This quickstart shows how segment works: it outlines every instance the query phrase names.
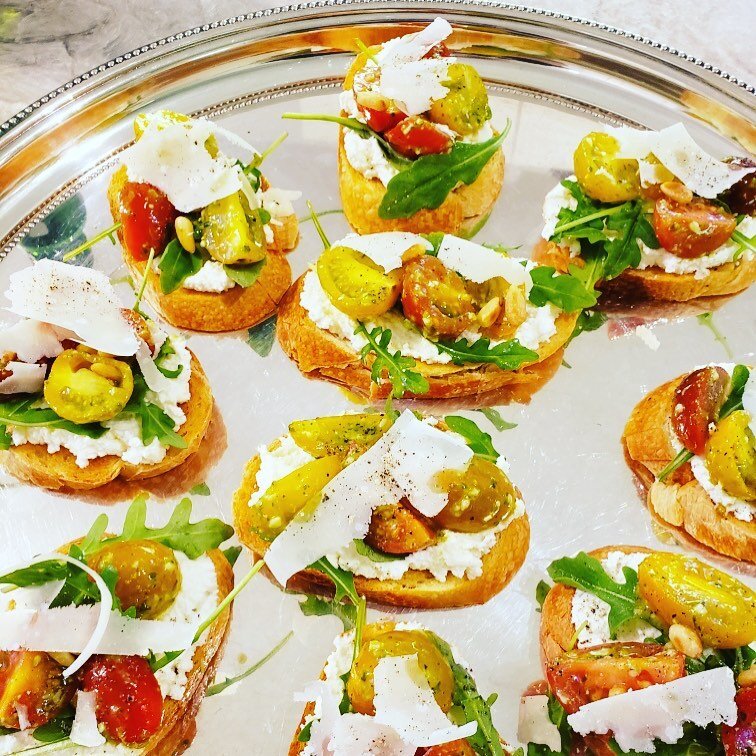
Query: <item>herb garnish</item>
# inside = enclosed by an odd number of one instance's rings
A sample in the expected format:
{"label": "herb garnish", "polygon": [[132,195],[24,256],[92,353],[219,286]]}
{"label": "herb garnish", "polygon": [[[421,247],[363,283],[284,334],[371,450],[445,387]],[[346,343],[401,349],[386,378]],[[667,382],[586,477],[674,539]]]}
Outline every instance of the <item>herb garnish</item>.
{"label": "herb garnish", "polygon": [[444,341],[434,342],[439,352],[450,356],[454,364],[459,365],[467,363],[486,363],[493,364],[503,370],[515,370],[524,364],[538,360],[538,353],[521,345],[517,339],[506,340],[492,346],[489,338],[481,338],[471,343],[465,337],[452,342]]}
{"label": "herb garnish", "polygon": [[500,455],[494,447],[491,436],[487,433],[481,430],[477,424],[471,419],[457,415],[450,415],[443,418],[450,430],[462,436],[470,449],[477,455],[490,461],[495,463],[498,459]]}
{"label": "herb garnish", "polygon": [[171,342],[170,338],[166,338],[159,350],[157,355],[154,359],[154,363],[156,367],[165,378],[173,379],[177,378],[183,370],[183,365],[179,365],[174,369],[169,369],[164,366],[165,361],[177,353]]}
{"label": "herb garnish", "polygon": [[175,431],[176,423],[159,406],[147,400],[148,387],[144,378],[140,373],[134,373],[134,387],[132,395],[122,413],[133,415],[140,424],[140,434],[142,442],[146,445],[157,439],[161,445],[179,448],[186,448],[186,440]]}
{"label": "herb garnish", "polygon": [[166,295],[176,291],[182,284],[186,278],[199,272],[203,264],[203,260],[200,254],[191,253],[184,249],[178,240],[174,238],[166,246],[160,257],[158,267],[160,271],[160,285],[162,293]]}
{"label": "herb garnish", "polygon": [[[36,406],[41,400],[41,396],[26,396],[21,398],[0,401],[0,429],[4,429],[7,425],[23,427],[46,427],[65,430],[80,435],[96,439],[101,437],[107,430],[99,423],[77,424],[62,418],[50,408],[41,408]],[[0,446],[4,440],[0,438]],[[11,438],[8,436],[8,444]]]}

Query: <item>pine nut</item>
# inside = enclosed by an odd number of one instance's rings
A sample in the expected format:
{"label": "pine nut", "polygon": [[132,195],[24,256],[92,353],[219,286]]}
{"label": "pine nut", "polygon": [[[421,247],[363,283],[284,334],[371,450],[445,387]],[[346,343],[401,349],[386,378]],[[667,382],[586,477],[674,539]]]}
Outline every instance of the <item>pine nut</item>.
{"label": "pine nut", "polygon": [[749,686],[756,685],[756,663],[748,669],[743,671],[738,675],[737,682],[740,687],[745,687]]}
{"label": "pine nut", "polygon": [[94,373],[108,380],[116,382],[120,380],[121,374],[117,367],[104,363],[94,362],[89,369]]}
{"label": "pine nut", "polygon": [[505,314],[510,324],[516,327],[524,323],[527,318],[527,313],[525,296],[522,289],[518,286],[510,286],[505,295]]}
{"label": "pine nut", "polygon": [[195,251],[194,227],[191,220],[185,216],[180,216],[176,218],[174,225],[178,241],[185,250],[191,253]]}
{"label": "pine nut", "polygon": [[477,318],[482,327],[490,327],[498,318],[501,312],[501,301],[499,297],[494,297],[485,304],[478,313]]}
{"label": "pine nut", "polygon": [[674,622],[669,629],[669,638],[674,648],[690,658],[697,658],[701,656],[703,649],[702,640],[694,630],[686,626]]}
{"label": "pine nut", "polygon": [[685,185],[677,181],[666,181],[659,186],[662,193],[671,199],[682,204],[687,204],[691,202],[693,198],[693,192]]}
{"label": "pine nut", "polygon": [[48,652],[50,657],[52,658],[62,666],[67,667],[71,665],[75,659],[74,655],[69,652]]}

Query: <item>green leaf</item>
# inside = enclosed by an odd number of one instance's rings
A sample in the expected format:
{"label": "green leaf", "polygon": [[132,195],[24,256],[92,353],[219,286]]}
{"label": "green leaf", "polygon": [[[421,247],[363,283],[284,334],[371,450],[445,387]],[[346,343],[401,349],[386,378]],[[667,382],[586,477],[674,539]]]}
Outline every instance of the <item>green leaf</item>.
{"label": "green leaf", "polygon": [[162,293],[167,295],[177,290],[186,278],[199,272],[203,263],[202,256],[190,253],[183,248],[177,239],[173,239],[168,243],[160,257],[158,265],[160,272],[160,285]]}
{"label": "green leaf", "polygon": [[363,364],[371,353],[375,356],[371,369],[371,378],[373,382],[379,385],[384,382],[384,370],[387,374],[392,385],[392,394],[399,399],[406,391],[415,394],[425,394],[430,389],[427,379],[414,369],[416,365],[415,359],[403,356],[399,351],[392,353],[390,347],[392,332],[388,329],[377,326],[368,331],[365,325],[360,322],[355,330],[355,334],[361,334],[368,342],[361,350],[360,356]]}
{"label": "green leaf", "polygon": [[493,364],[503,370],[515,370],[524,364],[536,361],[538,357],[537,353],[521,345],[517,339],[503,341],[492,347],[489,338],[481,338],[471,344],[465,337],[453,342],[438,341],[435,345],[440,353],[448,354],[454,364],[459,365],[470,363],[486,363]]}
{"label": "green leaf", "polygon": [[455,723],[459,725],[475,721],[478,726],[477,731],[466,739],[479,756],[506,756],[501,744],[501,739],[493,723],[489,703],[480,694],[470,673],[454,659],[450,646],[432,631],[425,631],[429,636],[451,668],[454,681],[454,690],[452,696],[453,710],[458,712]]}
{"label": "green leaf", "polygon": [[453,415],[449,415],[444,418],[445,422],[450,430],[462,436],[470,449],[476,454],[495,463],[498,459],[500,455],[494,447],[491,436],[487,433],[481,430],[477,424],[472,420],[463,416]]}
{"label": "green leaf", "polygon": [[670,475],[680,467],[687,463],[693,458],[694,454],[686,449],[683,448],[669,464],[659,472],[657,479],[662,482]]}
{"label": "green leaf", "polygon": [[209,487],[205,481],[196,485],[190,489],[189,494],[191,495],[208,496],[211,492]]}
{"label": "green leaf", "polygon": [[513,429],[517,427],[517,423],[514,423],[504,420],[499,411],[494,408],[486,407],[475,410],[481,412],[498,431],[503,431]]}
{"label": "green leaf", "polygon": [[240,546],[230,546],[222,551],[223,555],[231,566],[233,567],[238,559],[241,553],[242,549]]}
{"label": "green leaf", "polygon": [[398,561],[404,559],[404,556],[393,555],[382,552],[375,549],[363,540],[355,538],[353,542],[357,553],[367,558],[371,561],[376,563]]}
{"label": "green leaf", "polygon": [[8,431],[6,425],[0,423],[0,450],[6,450],[10,448],[12,444],[12,435]]}
{"label": "green leaf", "polygon": [[566,312],[576,312],[595,305],[598,297],[592,286],[587,287],[585,282],[570,274],[557,274],[555,268],[548,266],[537,266],[531,270],[530,274],[533,282],[529,297],[530,301],[538,307],[551,303]]}
{"label": "green leaf", "polygon": [[546,597],[550,591],[552,586],[542,579],[537,585],[536,590],[536,600],[539,607],[539,612],[542,608]]}
{"label": "green leaf", "polygon": [[266,357],[270,354],[275,339],[277,316],[273,316],[250,328],[247,335],[247,343],[259,356]]}
{"label": "green leaf", "polygon": [[599,561],[581,551],[576,557],[566,557],[552,562],[548,569],[548,574],[555,582],[588,592],[605,601],[610,607],[608,621],[611,638],[615,638],[618,629],[629,620],[636,616],[636,609],[638,601],[637,592],[638,577],[635,571],[627,567],[622,568],[627,583],[623,584],[615,582],[606,572]]}
{"label": "green leaf", "polygon": [[303,727],[297,737],[297,741],[305,743],[309,742],[311,735],[311,730],[314,720],[311,720]]}
{"label": "green leaf", "polygon": [[597,310],[584,310],[579,315],[576,324],[570,337],[567,343],[569,343],[582,333],[594,331],[599,329],[607,322],[608,316],[602,312]]}
{"label": "green leaf", "polygon": [[46,427],[66,430],[75,434],[97,439],[105,433],[106,429],[100,423],[77,424],[62,418],[49,408],[41,408],[34,406],[43,400],[41,396],[26,397],[0,401],[0,425],[4,428],[9,425],[23,427]]}
{"label": "green leaf", "polygon": [[257,281],[268,259],[264,258],[257,262],[249,264],[245,264],[225,265],[223,266],[227,276],[239,286],[243,288],[249,288]]}
{"label": "green leaf", "polygon": [[50,721],[34,729],[32,733],[33,738],[39,742],[44,743],[54,743],[69,739],[75,713],[72,708],[68,707]]}
{"label": "green leaf", "polygon": [[147,400],[148,387],[142,375],[137,372],[134,376],[134,389],[132,395],[123,412],[134,416],[140,424],[142,442],[147,445],[157,438],[161,445],[179,448],[186,448],[186,442],[184,438],[174,431],[175,423],[161,408]]}
{"label": "green leaf", "polygon": [[743,409],[743,395],[745,386],[748,381],[750,376],[750,369],[743,364],[739,364],[734,367],[730,384],[730,392],[719,413],[718,419],[722,420],[734,412]]}
{"label": "green leaf", "polygon": [[434,209],[439,207],[454,188],[460,183],[468,185],[476,180],[485,166],[500,148],[509,131],[511,124],[510,120],[500,134],[484,142],[476,144],[456,142],[448,153],[423,156],[415,160],[410,166],[393,177],[389,182],[378,210],[379,217],[386,219],[408,218],[423,209]]}
{"label": "green leaf", "polygon": [[166,338],[159,350],[157,355],[154,360],[155,367],[167,378],[172,379],[177,378],[183,370],[183,365],[179,365],[174,369],[169,369],[164,366],[165,361],[177,353],[171,342],[170,338]]}
{"label": "green leaf", "polygon": [[331,615],[337,617],[342,623],[345,632],[354,628],[357,620],[357,609],[353,604],[340,602],[310,595],[304,601],[299,603],[299,607],[303,615],[308,616],[327,616]]}
{"label": "green leaf", "polygon": [[53,560],[46,560],[5,574],[0,577],[0,584],[7,584],[22,587],[38,586],[51,582],[65,579],[67,572],[66,563]]}

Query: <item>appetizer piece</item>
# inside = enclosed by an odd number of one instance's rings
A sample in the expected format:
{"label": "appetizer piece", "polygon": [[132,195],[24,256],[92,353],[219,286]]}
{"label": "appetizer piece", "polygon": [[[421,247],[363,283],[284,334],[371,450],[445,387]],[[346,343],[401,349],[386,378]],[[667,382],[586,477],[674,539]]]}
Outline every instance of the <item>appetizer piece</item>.
{"label": "appetizer piece", "polygon": [[752,367],[741,365],[710,365],[674,379],[651,392],[634,409],[624,430],[623,443],[628,464],[646,490],[648,507],[652,515],[671,530],[719,553],[736,559],[756,563],[756,376]]}
{"label": "appetizer piece", "polygon": [[519,740],[546,748],[534,753],[593,754],[604,756],[629,753],[724,754],[731,756],[751,754],[756,743],[756,675],[754,643],[756,639],[756,592],[734,577],[690,556],[630,546],[612,546],[554,561],[547,570],[555,585],[540,583],[538,592],[542,599],[540,638],[546,682],[531,687],[522,701]]}
{"label": "appetizer piece", "polygon": [[472,235],[486,220],[501,190],[504,172],[504,159],[501,147],[510,125],[499,134],[491,127],[491,111],[484,82],[473,66],[456,60],[444,44],[453,28],[440,17],[422,30],[362,50],[348,70],[340,100],[341,116],[287,114],[283,117],[331,121],[339,124],[338,166],[342,205],[348,222],[359,234],[393,230],[420,232],[442,231],[467,236]]}
{"label": "appetizer piece", "polygon": [[[112,216],[116,222],[126,264],[135,278],[141,280],[148,266],[146,298],[168,322],[177,327],[209,332],[227,331],[251,327],[272,315],[291,281],[290,267],[283,254],[296,246],[299,226],[291,202],[300,194],[271,187],[259,169],[264,156],[244,141],[204,118],[191,118],[167,111],[139,115],[135,121],[136,142],[121,155],[121,165],[111,180],[107,193]],[[248,164],[231,158],[219,151],[218,138],[223,137],[253,154]]]}
{"label": "appetizer piece", "polygon": [[137,310],[122,307],[107,277],[96,270],[45,260],[11,275],[7,297],[10,301],[9,310],[24,319],[0,329],[0,459],[10,473],[33,484],[47,488],[81,490],[97,488],[119,477],[135,480],[156,476],[176,468],[198,449],[209,425],[214,402],[203,368],[178,335],[169,335]]}
{"label": "appetizer piece", "polygon": [[603,291],[631,299],[686,301],[699,297],[733,294],[750,286],[756,279],[756,183],[754,175],[756,164],[745,158],[720,163],[697,145],[680,123],[659,131],[640,131],[625,127],[590,133],[580,141],[574,154],[574,174],[555,187],[545,198],[543,213],[545,224],[535,257],[562,270],[571,270],[590,287],[598,283]]}
{"label": "appetizer piece", "polygon": [[390,395],[425,395],[430,398],[474,396],[536,381],[547,359],[558,359],[574,330],[580,310],[588,300],[572,294],[573,279],[518,257],[450,235],[432,234],[427,237],[403,232],[389,232],[364,236],[351,234],[327,248],[314,265],[293,285],[281,303],[276,331],[282,347],[307,377],[326,379],[374,399]]}
{"label": "appetizer piece", "polygon": [[232,528],[216,518],[190,523],[191,503],[187,498],[178,505],[166,526],[154,529],[145,525],[146,501],[137,498],[127,513],[122,535],[107,534],[108,517],[100,515],[86,536],[55,553],[40,557],[0,577],[0,701],[0,751],[4,754],[18,753],[56,743],[45,748],[86,753],[178,754],[184,751],[193,740],[196,715],[222,655],[230,624],[234,580],[232,566],[218,547],[234,534]]}
{"label": "appetizer piece", "polygon": [[237,534],[258,560],[263,559],[278,583],[291,589],[308,592],[328,590],[333,569],[353,574],[357,592],[370,600],[386,604],[427,608],[460,606],[483,603],[502,590],[523,563],[529,543],[529,523],[519,491],[509,480],[506,463],[494,448],[490,437],[466,417],[422,418],[408,410],[401,414],[355,414],[292,422],[288,433],[262,449],[247,465],[233,504]]}
{"label": "appetizer piece", "polygon": [[307,702],[302,719],[289,748],[289,756],[326,756],[337,753],[341,756],[362,756],[369,754],[392,756],[500,756],[508,754],[491,719],[490,702],[479,693],[469,668],[450,645],[434,633],[415,623],[382,622],[361,627],[358,620],[357,627],[337,637],[320,679],[295,698]]}

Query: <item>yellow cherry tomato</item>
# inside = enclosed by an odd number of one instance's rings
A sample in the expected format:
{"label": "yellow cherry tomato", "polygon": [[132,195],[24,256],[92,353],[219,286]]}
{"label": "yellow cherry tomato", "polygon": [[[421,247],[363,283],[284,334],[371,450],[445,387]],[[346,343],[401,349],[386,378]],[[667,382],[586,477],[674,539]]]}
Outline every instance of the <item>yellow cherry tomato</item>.
{"label": "yellow cherry tomato", "polygon": [[750,417],[747,412],[740,410],[719,421],[716,428],[709,438],[705,452],[705,464],[714,482],[720,484],[726,492],[732,496],[749,501],[756,501],[756,440],[749,427]]}
{"label": "yellow cherry tomato", "polygon": [[356,712],[368,715],[374,715],[374,671],[380,659],[388,657],[409,656],[416,655],[419,665],[427,680],[437,702],[444,712],[448,712],[452,705],[452,696],[454,688],[454,681],[451,668],[432,640],[423,630],[380,630],[376,633],[366,632],[362,645],[354,660],[347,684],[347,692],[351,705]]}
{"label": "yellow cherry tomato", "polygon": [[147,619],[155,619],[165,612],[173,603],[180,590],[182,582],[181,570],[173,550],[165,545],[149,540],[128,540],[105,545],[86,560],[89,566],[100,574],[108,567],[114,568],[118,574],[115,592],[124,610],[135,608],[137,617]]}
{"label": "yellow cherry tomato", "polygon": [[140,138],[150,123],[159,119],[165,121],[172,123],[187,123],[191,120],[188,115],[165,109],[152,113],[141,113],[135,117],[133,126],[136,139]]}
{"label": "yellow cherry tomato", "polygon": [[642,562],[638,571],[638,589],[640,595],[654,612],[669,626],[676,622],[696,630],[706,648],[736,648],[756,641],[756,593],[737,579],[693,557],[665,552],[654,552]]}
{"label": "yellow cherry tomato", "polygon": [[383,414],[350,414],[296,421],[289,425],[289,432],[296,444],[316,458],[335,455],[340,456],[362,453],[372,446],[386,431],[390,423]]}
{"label": "yellow cherry tomato", "polygon": [[447,126],[459,134],[468,135],[477,132],[492,115],[484,82],[476,70],[470,64],[454,63],[448,67],[447,79],[443,83],[448,89],[448,93],[444,98],[433,103],[430,110],[431,120]]}
{"label": "yellow cherry tomato", "polygon": [[495,464],[479,456],[474,456],[465,471],[446,471],[440,474],[438,483],[441,488],[449,493],[448,502],[442,511],[433,520],[447,530],[462,532],[478,532],[493,527],[514,511],[517,498],[517,492],[505,473]]}
{"label": "yellow cherry tomato", "polygon": [[266,248],[264,228],[258,212],[249,210],[246,200],[241,193],[236,193],[211,203],[201,211],[201,221],[204,228],[200,244],[213,259],[223,264],[250,263],[258,262],[266,257]]}
{"label": "yellow cherry tomato", "polygon": [[133,374],[128,363],[83,347],[63,351],[54,361],[48,377],[44,384],[44,399],[60,417],[75,423],[82,424],[110,420],[123,410],[133,392]]}
{"label": "yellow cherry tomato", "polygon": [[397,301],[401,291],[401,271],[397,269],[387,274],[367,256],[351,248],[340,246],[334,246],[325,251],[317,261],[316,271],[321,284],[329,299],[335,307],[351,317],[360,319],[377,317],[389,311]]}
{"label": "yellow cherry tomato", "polygon": [[335,456],[326,456],[307,463],[275,482],[266,490],[258,501],[250,507],[248,515],[250,527],[259,537],[267,541],[272,541],[278,536],[300,511],[304,510],[309,504],[316,505],[321,491],[325,486],[342,468],[342,459]]}
{"label": "yellow cherry tomato", "polygon": [[638,163],[635,159],[618,159],[614,157],[620,148],[615,138],[605,133],[593,132],[584,137],[579,144],[573,156],[575,174],[582,189],[593,199],[607,203],[620,203],[640,197],[640,183]]}

